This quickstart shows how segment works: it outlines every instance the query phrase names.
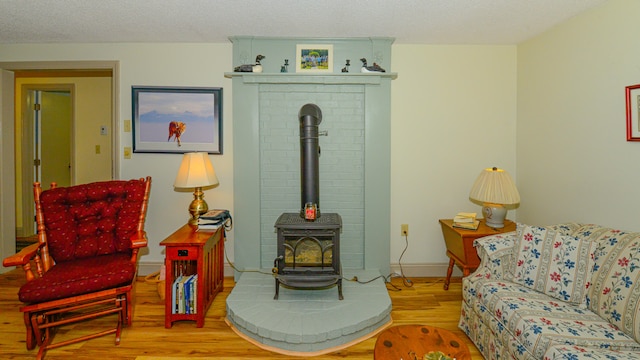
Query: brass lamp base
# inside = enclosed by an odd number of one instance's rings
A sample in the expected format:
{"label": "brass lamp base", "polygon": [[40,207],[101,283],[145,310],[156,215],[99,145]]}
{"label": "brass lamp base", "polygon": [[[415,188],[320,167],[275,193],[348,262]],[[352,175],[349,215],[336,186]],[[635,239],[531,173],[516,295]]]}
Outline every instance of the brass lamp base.
{"label": "brass lamp base", "polygon": [[198,225],[198,221],[200,216],[208,211],[208,205],[203,198],[204,194],[201,187],[196,187],[194,193],[194,200],[190,204],[189,208],[189,212],[191,216],[188,222],[191,225]]}

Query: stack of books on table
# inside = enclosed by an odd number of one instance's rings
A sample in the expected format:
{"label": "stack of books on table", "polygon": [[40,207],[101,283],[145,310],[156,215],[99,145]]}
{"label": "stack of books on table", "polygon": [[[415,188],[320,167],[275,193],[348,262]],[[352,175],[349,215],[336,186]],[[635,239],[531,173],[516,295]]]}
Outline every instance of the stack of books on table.
{"label": "stack of books on table", "polygon": [[229,210],[221,210],[217,209],[215,210],[211,210],[204,214],[198,217],[198,229],[216,229],[224,225],[227,220],[230,219]]}
{"label": "stack of books on table", "polygon": [[207,219],[199,218],[198,221],[198,229],[209,230],[209,229],[213,229],[214,230],[219,228],[222,224],[218,222]]}
{"label": "stack of books on table", "polygon": [[173,306],[172,311],[173,314],[196,314],[197,304],[197,288],[198,274],[188,275],[178,276],[175,280],[172,287],[172,302]]}
{"label": "stack of books on table", "polygon": [[453,222],[453,226],[459,228],[467,229],[471,230],[475,230],[479,227],[479,222],[476,218],[476,213],[472,213],[460,212],[454,217]]}

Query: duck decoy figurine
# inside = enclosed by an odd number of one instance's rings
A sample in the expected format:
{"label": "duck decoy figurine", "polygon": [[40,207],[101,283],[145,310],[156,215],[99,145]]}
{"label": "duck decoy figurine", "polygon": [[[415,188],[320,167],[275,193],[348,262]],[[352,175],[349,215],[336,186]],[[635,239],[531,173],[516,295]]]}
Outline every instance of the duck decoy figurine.
{"label": "duck decoy figurine", "polygon": [[250,72],[261,73],[263,69],[262,70],[261,60],[267,57],[261,55],[257,55],[256,57],[255,64],[246,64],[240,65],[234,68],[234,72]]}
{"label": "duck decoy figurine", "polygon": [[378,64],[375,63],[371,66],[367,66],[367,62],[366,58],[362,58],[359,60],[361,60],[363,64],[361,70],[362,73],[377,72],[386,72],[385,69],[381,68]]}

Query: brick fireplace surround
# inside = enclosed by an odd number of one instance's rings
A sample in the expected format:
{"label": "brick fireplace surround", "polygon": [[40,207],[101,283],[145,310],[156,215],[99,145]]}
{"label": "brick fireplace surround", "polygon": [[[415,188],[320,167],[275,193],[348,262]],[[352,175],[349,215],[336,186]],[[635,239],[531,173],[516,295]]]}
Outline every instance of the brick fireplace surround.
{"label": "brick fireplace surround", "polygon": [[[318,104],[324,116],[319,131],[328,131],[328,136],[320,137],[320,197],[323,211],[340,213],[343,219],[341,259],[345,269],[367,269],[389,274],[390,196],[390,81],[398,76],[390,71],[392,38],[321,39],[233,37],[233,65],[252,61],[258,53],[267,56],[262,62],[264,73],[226,73],[233,81],[234,214],[234,262],[239,269],[270,269],[276,256],[276,236],[273,225],[281,213],[299,211],[300,194],[298,112],[305,103]],[[295,53],[297,44],[332,44],[334,51],[334,68],[332,73],[295,73]],[[388,69],[386,73],[361,73],[359,60],[363,57]],[[289,58],[289,73],[280,73],[280,66]],[[350,73],[340,73],[347,59],[351,60]]]}
{"label": "brick fireplace surround", "polygon": [[[241,37],[232,37],[234,66],[252,62],[259,53],[267,57],[262,62],[264,73],[225,73],[233,82],[234,221],[234,262],[237,269],[270,272],[277,254],[277,238],[274,225],[280,214],[300,211],[300,147],[298,113],[302,106],[309,103],[316,104],[322,111],[323,118],[319,131],[328,131],[328,136],[320,136],[320,203],[322,212],[341,214],[342,220],[340,255],[344,278],[366,279],[389,273],[390,199],[390,82],[398,76],[390,71],[392,38],[321,39]],[[227,322],[244,336],[284,351],[316,352],[361,338],[390,322],[391,304],[383,281],[379,280],[366,287],[353,282],[345,286],[344,300],[339,301],[333,288],[329,306],[322,303],[321,308],[330,310],[314,314],[308,310],[324,297],[322,290],[286,290],[284,300],[273,300],[273,278],[264,274],[235,272],[237,284],[227,301]],[[300,44],[332,44],[334,72],[322,73],[302,73],[295,70],[296,47]],[[386,73],[360,73],[362,56],[388,69]],[[281,324],[289,322],[302,325],[314,334],[303,338],[298,325],[291,327],[292,334],[287,335]],[[351,61],[350,73],[341,73],[347,58]],[[289,73],[280,73],[280,67],[289,59]],[[266,312],[279,319],[264,319]],[[380,297],[373,301],[371,293],[377,293]],[[333,321],[329,315],[333,312],[338,318]],[[363,299],[372,305],[362,307]],[[288,311],[298,307],[302,313]],[[324,322],[334,324],[325,329]]]}

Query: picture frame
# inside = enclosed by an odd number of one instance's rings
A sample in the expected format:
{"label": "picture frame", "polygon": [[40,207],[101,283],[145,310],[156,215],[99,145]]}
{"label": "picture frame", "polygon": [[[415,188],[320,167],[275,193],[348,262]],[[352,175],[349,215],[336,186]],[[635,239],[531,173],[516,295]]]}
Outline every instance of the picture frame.
{"label": "picture frame", "polygon": [[626,110],[627,132],[627,141],[640,141],[640,83],[635,85],[628,86],[624,89],[626,89]]}
{"label": "picture frame", "polygon": [[333,51],[333,45],[321,44],[298,44],[296,47],[296,72],[309,73],[333,73],[333,60],[334,56]]}
{"label": "picture frame", "polygon": [[167,153],[206,152],[210,154],[223,154],[223,140],[222,131],[223,120],[222,111],[223,89],[218,87],[169,87],[147,86],[132,86],[133,151],[135,153]]}

